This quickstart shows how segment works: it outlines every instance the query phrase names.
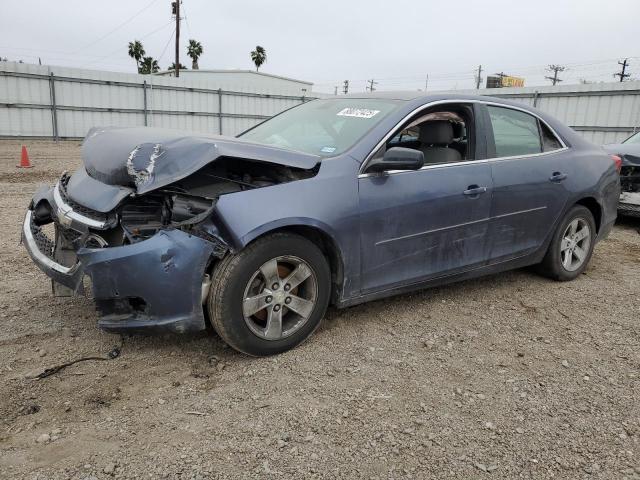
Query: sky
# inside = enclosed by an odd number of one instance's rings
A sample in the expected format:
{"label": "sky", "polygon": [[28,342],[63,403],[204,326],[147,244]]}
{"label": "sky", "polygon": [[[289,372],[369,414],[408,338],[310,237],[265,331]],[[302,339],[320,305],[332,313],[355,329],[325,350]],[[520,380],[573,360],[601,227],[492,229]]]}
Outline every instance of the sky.
{"label": "sky", "polygon": [[[454,2],[437,0],[330,0],[314,1],[292,0],[182,0],[181,63],[192,67],[185,51],[189,38],[202,42],[205,51],[199,61],[200,69],[253,69],[249,53],[259,44],[267,50],[267,61],[260,71],[314,82],[314,91],[331,93],[348,78],[351,91],[364,91],[368,80],[374,79],[377,90],[425,90],[466,89],[475,87],[475,73],[480,64],[483,69],[482,77],[499,72],[525,77],[526,86],[549,84],[546,68],[550,64],[564,65],[567,69],[559,75],[565,84],[587,81],[615,81],[613,74],[620,69],[618,61],[629,57],[631,78],[640,79],[640,45],[638,41],[640,0],[458,0]],[[0,57],[28,62],[84,68],[128,72],[136,72],[135,61],[126,55],[128,42],[135,39],[142,41],[147,53],[157,59],[164,70],[173,62],[175,22],[172,18],[170,0],[0,0]]]}

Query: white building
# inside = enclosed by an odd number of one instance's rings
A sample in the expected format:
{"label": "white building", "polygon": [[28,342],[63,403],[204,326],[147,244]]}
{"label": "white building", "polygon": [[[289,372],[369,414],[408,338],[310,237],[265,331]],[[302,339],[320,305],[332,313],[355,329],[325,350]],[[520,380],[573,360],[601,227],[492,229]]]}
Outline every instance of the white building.
{"label": "white building", "polygon": [[[256,93],[307,96],[311,95],[313,83],[309,82],[251,70],[187,70],[180,70],[179,78],[188,80],[193,84],[197,84],[205,88],[252,92]],[[174,77],[175,71],[162,71],[155,75]]]}

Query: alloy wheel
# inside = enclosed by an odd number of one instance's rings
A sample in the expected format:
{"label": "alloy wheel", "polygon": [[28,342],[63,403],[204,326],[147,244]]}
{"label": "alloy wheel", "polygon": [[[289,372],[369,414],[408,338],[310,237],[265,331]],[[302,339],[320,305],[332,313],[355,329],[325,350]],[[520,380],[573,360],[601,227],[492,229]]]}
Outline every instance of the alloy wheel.
{"label": "alloy wheel", "polygon": [[591,230],[587,221],[582,218],[576,218],[569,223],[563,234],[560,247],[561,253],[561,261],[564,268],[568,271],[574,271],[580,268],[586,260],[588,255],[591,242]]}
{"label": "alloy wheel", "polygon": [[251,331],[260,338],[268,340],[280,340],[293,334],[307,323],[315,307],[318,296],[318,283],[316,275],[307,262],[298,257],[292,256],[279,256],[264,263],[251,277],[244,291],[242,308],[245,322]]}

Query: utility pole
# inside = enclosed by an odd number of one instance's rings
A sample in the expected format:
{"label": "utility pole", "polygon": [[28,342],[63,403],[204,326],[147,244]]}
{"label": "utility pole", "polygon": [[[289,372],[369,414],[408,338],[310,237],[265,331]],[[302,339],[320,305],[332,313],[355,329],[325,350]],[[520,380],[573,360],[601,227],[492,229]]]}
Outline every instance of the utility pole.
{"label": "utility pole", "polygon": [[426,76],[425,85],[425,92],[426,92],[428,88],[429,77],[428,73]]}
{"label": "utility pole", "polygon": [[338,86],[335,86],[334,89],[334,95],[336,95],[337,97],[338,93]]}
{"label": "utility pole", "polygon": [[349,80],[344,80],[343,85],[343,93],[346,95],[348,93],[349,85]]}
{"label": "utility pole", "polygon": [[630,74],[626,73],[626,69],[629,65],[628,58],[625,58],[621,63],[619,60],[618,64],[622,66],[622,70],[620,73],[616,73],[615,72],[614,77],[619,77],[620,79],[619,81],[623,83],[624,79],[630,76]]}
{"label": "utility pole", "polygon": [[179,77],[180,68],[179,53],[180,26],[180,6],[181,0],[175,0],[172,4],[172,11],[176,18],[175,41],[175,77]]}
{"label": "utility pole", "polygon": [[479,65],[477,74],[476,79],[476,89],[479,89],[482,82],[482,76],[481,78],[482,70],[482,65]]}
{"label": "utility pole", "polygon": [[372,79],[367,82],[369,84],[366,88],[367,91],[368,89],[371,93],[372,92],[376,90],[374,86],[375,85],[379,83],[373,80],[375,79]]}
{"label": "utility pole", "polygon": [[548,69],[547,70],[554,73],[553,77],[547,76],[545,76],[546,79],[551,80],[553,86],[562,81],[564,80],[558,78],[558,74],[559,72],[563,72],[566,68],[564,66],[556,65],[549,65]]}

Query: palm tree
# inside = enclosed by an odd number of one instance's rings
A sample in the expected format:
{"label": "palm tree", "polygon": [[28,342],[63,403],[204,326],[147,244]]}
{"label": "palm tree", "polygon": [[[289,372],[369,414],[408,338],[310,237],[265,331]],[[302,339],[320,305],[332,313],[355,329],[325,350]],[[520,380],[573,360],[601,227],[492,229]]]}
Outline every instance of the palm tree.
{"label": "palm tree", "polygon": [[251,59],[256,66],[256,71],[258,71],[261,65],[262,65],[266,62],[267,58],[266,50],[260,46],[256,46],[256,49],[250,53]]}
{"label": "palm tree", "polygon": [[143,57],[144,57],[146,53],[144,48],[141,42],[137,40],[132,41],[134,42],[129,42],[128,48],[128,52],[129,56],[135,59],[137,65],[138,73],[141,73],[141,61]]}
{"label": "palm tree", "polygon": [[139,67],[140,71],[139,73],[144,74],[148,74],[155,73],[159,71],[159,66],[157,60],[153,59],[153,57],[147,56],[149,57],[144,57],[140,63]]}
{"label": "palm tree", "polygon": [[[175,70],[175,62],[174,62],[169,66],[168,70],[171,71]],[[180,63],[179,66],[181,71],[182,70],[186,70],[187,68],[187,67]]]}
{"label": "palm tree", "polygon": [[203,54],[203,48],[200,42],[196,41],[197,40],[189,39],[189,44],[187,48],[187,52],[188,56],[192,58],[192,70],[199,70],[198,62],[198,58]]}

